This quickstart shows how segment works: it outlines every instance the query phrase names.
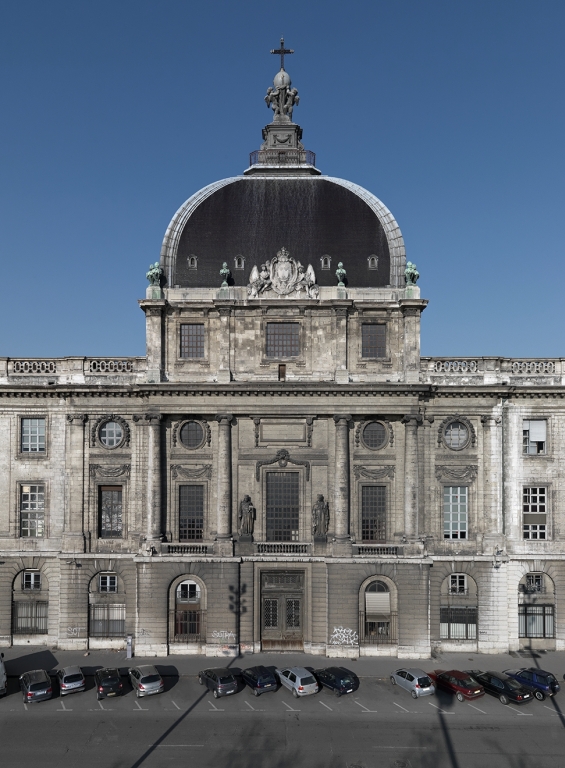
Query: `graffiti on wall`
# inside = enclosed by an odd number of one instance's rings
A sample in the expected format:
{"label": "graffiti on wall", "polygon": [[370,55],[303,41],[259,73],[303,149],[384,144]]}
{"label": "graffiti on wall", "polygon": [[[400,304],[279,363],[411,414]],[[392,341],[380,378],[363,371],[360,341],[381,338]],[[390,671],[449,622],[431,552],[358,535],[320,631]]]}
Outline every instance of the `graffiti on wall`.
{"label": "graffiti on wall", "polygon": [[231,640],[235,642],[235,632],[225,630],[219,631],[214,630],[212,633],[212,637],[215,639],[220,639],[225,641],[229,641]]}
{"label": "graffiti on wall", "polygon": [[353,646],[358,645],[359,640],[358,633],[350,628],[340,626],[338,627],[334,627],[333,632],[330,638],[330,645],[336,645]]}

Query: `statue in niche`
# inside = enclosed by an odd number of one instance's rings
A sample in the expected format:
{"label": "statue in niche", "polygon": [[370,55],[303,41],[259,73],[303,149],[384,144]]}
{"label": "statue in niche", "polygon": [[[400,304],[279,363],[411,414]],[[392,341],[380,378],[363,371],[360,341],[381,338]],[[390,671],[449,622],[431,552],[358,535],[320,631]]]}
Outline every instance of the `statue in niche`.
{"label": "statue in niche", "polygon": [[251,499],[249,495],[245,495],[239,506],[239,534],[243,537],[252,537],[254,526],[254,522],[256,518],[256,510],[252,503]]}
{"label": "statue in niche", "polygon": [[317,499],[312,508],[312,532],[314,537],[324,537],[327,535],[329,524],[329,503],[324,500],[324,495],[318,493]]}
{"label": "statue in niche", "polygon": [[148,280],[151,286],[160,286],[162,275],[163,277],[163,270],[158,261],[154,263],[150,265],[149,271],[146,273],[146,277]]}
{"label": "statue in niche", "polygon": [[405,273],[406,285],[416,285],[417,282],[420,276],[415,264],[409,261],[408,261],[406,265]]}
{"label": "statue in niche", "polygon": [[300,298],[302,293],[306,294],[306,298],[317,299],[319,295],[319,289],[315,282],[315,272],[310,264],[306,270],[299,261],[290,256],[289,252],[283,247],[273,259],[261,265],[260,272],[255,265],[251,272],[249,284],[247,288],[249,297],[253,299],[258,298],[260,294],[265,294],[271,291],[281,296],[289,296],[293,294],[295,298]]}

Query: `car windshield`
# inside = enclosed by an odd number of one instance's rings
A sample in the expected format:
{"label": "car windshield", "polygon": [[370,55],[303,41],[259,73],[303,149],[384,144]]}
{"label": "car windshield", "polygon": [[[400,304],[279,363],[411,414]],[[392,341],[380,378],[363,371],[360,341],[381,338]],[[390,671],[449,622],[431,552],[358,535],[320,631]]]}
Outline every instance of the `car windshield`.
{"label": "car windshield", "polygon": [[106,677],[101,680],[101,684],[104,686],[108,686],[115,685],[119,683],[119,678],[115,677]]}
{"label": "car windshield", "polygon": [[47,687],[48,683],[46,682],[42,682],[44,683],[34,683],[30,685],[30,691],[36,691],[43,690]]}
{"label": "car windshield", "polygon": [[83,677],[83,675],[79,673],[76,674],[68,675],[64,678],[64,682],[67,683],[73,683],[77,682],[82,681]]}
{"label": "car windshield", "polygon": [[225,676],[219,677],[219,683],[222,684],[226,684],[234,682],[234,679],[232,675],[228,676]]}
{"label": "car windshield", "polygon": [[146,684],[155,683],[160,681],[160,676],[157,674],[152,674],[154,675],[149,675],[143,678],[142,677],[141,683]]}
{"label": "car windshield", "polygon": [[315,683],[316,682],[314,677],[313,676],[309,676],[301,679],[301,683],[303,686],[306,685],[310,685]]}
{"label": "car windshield", "polygon": [[270,676],[262,676],[264,677],[260,677],[258,680],[259,683],[271,683],[273,680],[274,679]]}
{"label": "car windshield", "polygon": [[345,677],[341,677],[339,678],[339,682],[344,685],[348,685],[352,684],[352,680],[350,677],[346,676]]}
{"label": "car windshield", "polygon": [[540,682],[548,685],[557,681],[553,674],[549,673],[546,675],[541,675],[537,672],[537,676]]}
{"label": "car windshield", "polygon": [[507,686],[511,689],[516,690],[521,689],[522,685],[515,680],[511,679],[508,679],[504,681]]}
{"label": "car windshield", "polygon": [[432,683],[431,684],[431,679],[427,676],[423,677],[418,678],[418,684],[422,687],[429,687]]}

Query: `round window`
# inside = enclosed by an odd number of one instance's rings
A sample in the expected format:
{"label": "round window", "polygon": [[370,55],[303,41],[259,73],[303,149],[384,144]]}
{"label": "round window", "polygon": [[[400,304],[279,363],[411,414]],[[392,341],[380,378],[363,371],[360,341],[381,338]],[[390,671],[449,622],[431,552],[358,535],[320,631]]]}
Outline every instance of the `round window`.
{"label": "round window", "polygon": [[369,448],[375,450],[384,447],[388,441],[388,436],[386,427],[381,422],[370,422],[364,427],[362,435],[364,444]]}
{"label": "round window", "polygon": [[447,425],[444,435],[446,445],[453,450],[459,450],[465,447],[469,438],[469,431],[466,425],[459,421],[454,421]]}
{"label": "round window", "polygon": [[105,447],[112,448],[117,447],[122,442],[123,436],[123,430],[120,424],[114,421],[108,421],[100,427],[99,435],[100,441]]}
{"label": "round window", "polygon": [[186,448],[195,449],[202,445],[204,438],[204,431],[202,426],[200,423],[193,421],[189,421],[182,425],[180,432],[180,441]]}

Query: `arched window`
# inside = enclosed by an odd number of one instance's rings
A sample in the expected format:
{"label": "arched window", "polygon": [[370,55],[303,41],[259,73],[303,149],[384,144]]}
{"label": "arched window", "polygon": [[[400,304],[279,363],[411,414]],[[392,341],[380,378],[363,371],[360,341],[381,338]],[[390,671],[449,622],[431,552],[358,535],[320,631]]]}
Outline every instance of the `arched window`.
{"label": "arched window", "polygon": [[442,582],[441,593],[440,620],[440,639],[450,641],[475,641],[477,637],[478,609],[478,598],[476,581],[466,573],[452,573]]}
{"label": "arched window", "polygon": [[188,268],[191,269],[197,269],[197,257],[194,255],[190,255],[188,258]]}
{"label": "arched window", "polygon": [[375,255],[370,255],[368,258],[368,267],[370,270],[374,270],[378,269],[378,257]]}
{"label": "arched window", "polygon": [[175,643],[196,643],[203,642],[206,636],[205,623],[206,614],[201,585],[193,579],[187,579],[177,584],[174,590],[174,607],[172,611],[171,632],[171,641]]}
{"label": "arched window", "polygon": [[182,582],[177,586],[176,595],[176,603],[199,603],[201,594],[200,586],[194,581],[187,580]]}
{"label": "arched window", "polygon": [[245,260],[243,256],[239,255],[237,256],[236,256],[234,260],[235,264],[235,269],[238,270],[243,270],[245,266]]}
{"label": "arched window", "polygon": [[553,580],[547,574],[539,572],[529,572],[521,580],[519,586],[519,638],[554,638],[555,634],[554,617],[555,597]]}
{"label": "arched window", "polygon": [[396,631],[396,615],[392,612],[390,587],[383,581],[377,580],[368,584],[364,591],[364,615],[361,624],[362,642],[369,645],[393,644],[397,642]]}
{"label": "arched window", "polygon": [[321,264],[321,269],[324,270],[329,270],[331,267],[331,258],[329,255],[325,255],[320,258]]}

